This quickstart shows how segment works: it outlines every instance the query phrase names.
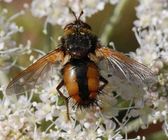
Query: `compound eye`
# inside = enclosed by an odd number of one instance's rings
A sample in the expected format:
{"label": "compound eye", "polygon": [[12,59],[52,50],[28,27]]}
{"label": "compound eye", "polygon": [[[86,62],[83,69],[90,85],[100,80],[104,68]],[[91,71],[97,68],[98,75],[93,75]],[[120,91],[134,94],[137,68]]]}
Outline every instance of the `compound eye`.
{"label": "compound eye", "polygon": [[84,28],[86,28],[90,30],[91,30],[91,28],[88,24],[84,23]]}
{"label": "compound eye", "polygon": [[64,28],[64,30],[68,30],[72,28],[73,28],[73,23],[69,23],[71,24],[67,24]]}

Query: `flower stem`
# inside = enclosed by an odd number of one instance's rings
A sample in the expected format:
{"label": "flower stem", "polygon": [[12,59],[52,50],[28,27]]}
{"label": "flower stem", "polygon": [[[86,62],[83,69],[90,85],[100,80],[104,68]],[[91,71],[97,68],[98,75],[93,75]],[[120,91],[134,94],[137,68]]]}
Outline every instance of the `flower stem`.
{"label": "flower stem", "polygon": [[2,71],[0,69],[0,78],[1,76],[0,81],[0,86],[3,85],[7,86],[5,85],[7,85],[9,81],[6,74]]}
{"label": "flower stem", "polygon": [[121,22],[121,17],[123,16],[121,16],[128,3],[131,1],[129,0],[120,0],[118,4],[116,6],[114,10],[114,12],[111,16],[109,20],[109,21],[104,28],[103,32],[104,31],[101,36],[101,40],[104,45],[107,45],[109,41],[110,36],[113,34],[115,26],[117,25],[117,22],[118,24],[120,20]]}

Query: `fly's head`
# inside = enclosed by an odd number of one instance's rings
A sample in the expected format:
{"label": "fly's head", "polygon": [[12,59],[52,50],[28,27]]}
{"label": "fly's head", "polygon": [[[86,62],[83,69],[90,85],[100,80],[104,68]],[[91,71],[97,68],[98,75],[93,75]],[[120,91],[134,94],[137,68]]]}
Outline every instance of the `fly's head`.
{"label": "fly's head", "polygon": [[64,36],[62,38],[62,45],[64,52],[68,53],[73,58],[79,58],[79,59],[87,56],[89,52],[94,52],[95,48],[96,48],[97,40],[97,36],[95,36],[92,32],[90,25],[80,20],[80,18],[83,13],[82,11],[78,19],[74,13],[76,19],[75,21],[66,25],[64,29]]}

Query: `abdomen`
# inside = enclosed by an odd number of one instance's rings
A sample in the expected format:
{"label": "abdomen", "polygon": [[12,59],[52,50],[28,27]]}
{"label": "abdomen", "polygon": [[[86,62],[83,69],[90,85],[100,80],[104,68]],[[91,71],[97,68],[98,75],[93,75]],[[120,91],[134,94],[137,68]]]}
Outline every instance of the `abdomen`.
{"label": "abdomen", "polygon": [[89,60],[83,60],[73,59],[65,65],[63,71],[64,83],[68,92],[69,96],[74,99],[77,103],[79,105],[84,106],[88,106],[95,103],[99,87],[99,71],[95,63]]}

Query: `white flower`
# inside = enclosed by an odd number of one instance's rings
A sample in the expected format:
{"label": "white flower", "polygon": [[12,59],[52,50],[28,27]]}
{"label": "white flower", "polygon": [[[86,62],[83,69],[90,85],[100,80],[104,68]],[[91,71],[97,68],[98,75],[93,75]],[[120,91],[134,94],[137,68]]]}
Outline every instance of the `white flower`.
{"label": "white flower", "polygon": [[50,2],[52,1],[48,0],[44,0],[42,3],[40,0],[36,0],[32,2],[32,11],[35,16],[42,17],[47,15],[49,11],[50,6]]}
{"label": "white flower", "polygon": [[8,11],[7,9],[3,9],[2,11],[1,9],[0,20],[0,53],[1,65],[0,70],[6,70],[12,67],[16,62],[15,59],[13,62],[9,63],[9,59],[13,56],[17,57],[17,55],[21,55],[30,52],[30,45],[32,44],[28,40],[26,45],[18,44],[17,44],[15,40],[13,40],[13,36],[18,33],[21,32],[23,32],[23,27],[17,25],[13,20],[17,18],[19,16],[24,14],[24,11],[21,11],[10,17],[7,17]]}
{"label": "white flower", "polygon": [[[2,106],[1,111],[2,111],[1,114],[5,116],[4,117],[1,121],[0,119],[0,138],[3,139],[16,139],[19,137],[25,137],[30,138],[31,136],[30,134],[34,131],[33,129],[35,124],[35,120],[31,113],[31,112],[27,106],[26,107],[27,101],[25,98],[26,97],[21,97],[18,101],[16,100],[12,100],[6,97],[1,103],[0,106],[1,108]],[[2,110],[2,108],[6,110],[6,112]]]}
{"label": "white flower", "polygon": [[49,23],[54,24],[58,24],[62,26],[63,27],[68,23],[73,21],[74,19],[71,12],[69,11],[69,7],[77,14],[77,18],[78,16],[82,10],[84,11],[84,15],[81,17],[83,21],[86,17],[88,17],[99,11],[103,10],[105,6],[105,4],[109,2],[112,4],[117,4],[119,0],[103,0],[105,1],[99,0],[91,0],[93,1],[87,0],[83,1],[77,0],[65,0],[61,1],[55,0],[44,0],[41,4],[41,1],[39,0],[34,0],[31,4],[31,10],[33,15],[41,18],[42,17],[46,17],[46,22],[45,24]]}
{"label": "white flower", "polygon": [[[138,20],[135,21],[135,26],[133,30],[138,41],[140,46],[141,47],[136,50],[136,53],[131,53],[131,56],[135,59],[151,68],[157,75],[157,83],[150,88],[151,89],[146,90],[146,94],[144,96],[144,107],[137,111],[140,115],[144,124],[146,124],[150,123],[150,117],[146,117],[148,113],[148,116],[152,116],[153,122],[157,123],[155,122],[158,120],[165,121],[164,126],[165,133],[167,134],[167,128],[166,121],[168,101],[167,99],[168,81],[168,68],[167,70],[168,62],[168,35],[167,37],[168,29],[168,6],[168,1],[166,0],[154,0],[156,1],[151,0],[145,1],[147,0],[139,0],[140,4],[137,8],[136,7]],[[135,111],[131,113],[133,116]],[[154,105],[154,108],[149,107]]]}
{"label": "white flower", "polygon": [[11,113],[11,109],[9,108],[10,104],[10,101],[7,99],[3,99],[5,100],[0,100],[0,121],[2,121]]}

